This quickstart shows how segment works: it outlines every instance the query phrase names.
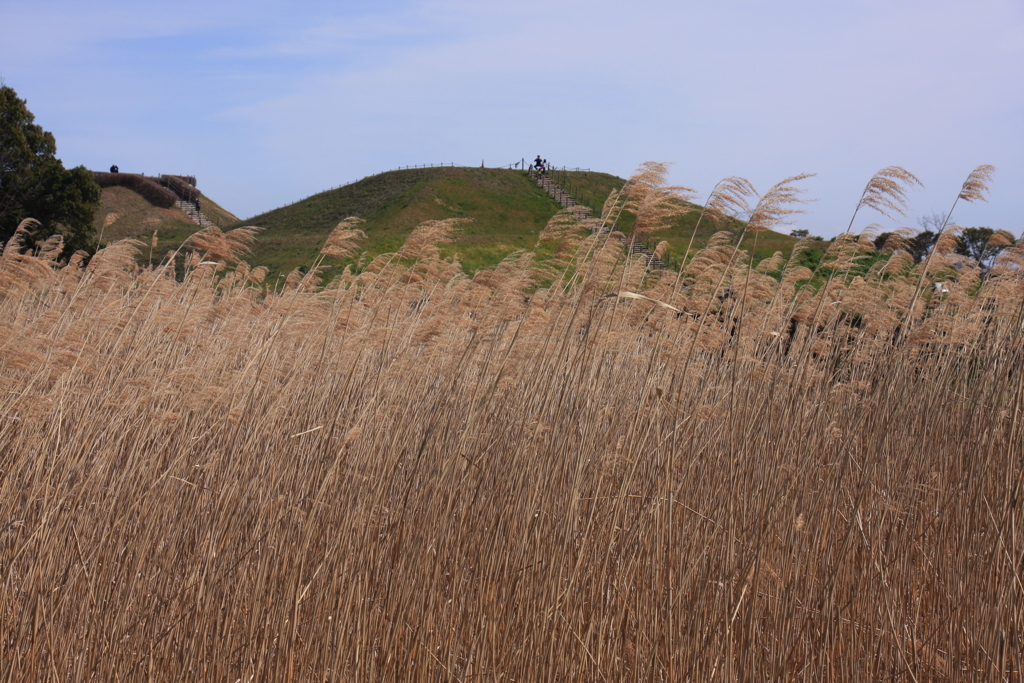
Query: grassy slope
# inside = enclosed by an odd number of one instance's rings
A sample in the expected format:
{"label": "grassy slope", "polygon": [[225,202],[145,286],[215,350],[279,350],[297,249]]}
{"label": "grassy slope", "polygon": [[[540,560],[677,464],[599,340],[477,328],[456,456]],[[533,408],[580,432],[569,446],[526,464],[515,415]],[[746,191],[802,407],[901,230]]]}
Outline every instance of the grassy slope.
{"label": "grassy slope", "polygon": [[239,218],[230,212],[226,210],[204,194],[200,193],[201,199],[201,209],[202,213],[219,226],[226,226],[234,224],[238,222]]}
{"label": "grassy slope", "polygon": [[144,198],[128,188],[115,186],[102,189],[100,204],[94,220],[100,241],[105,244],[128,238],[148,239],[155,230],[161,243],[180,242],[199,228],[185,214],[176,208],[162,208],[154,206]]}
{"label": "grassy slope", "polygon": [[[515,250],[533,247],[538,234],[559,207],[547,194],[520,172],[497,169],[451,168],[432,168],[395,171],[371,176],[352,184],[315,195],[294,204],[248,219],[244,223],[264,228],[251,259],[251,263],[269,266],[272,276],[286,274],[296,267],[311,265],[332,229],[345,217],[357,216],[367,221],[361,227],[368,235],[364,247],[370,256],[397,250],[412,230],[423,221],[453,218],[472,218],[473,222],[462,226],[456,242],[442,250],[446,255],[457,253],[468,273],[495,264]],[[336,268],[343,264],[327,262]]]}
{"label": "grassy slope", "polygon": [[[358,216],[367,222],[362,226],[368,237],[364,247],[369,256],[397,250],[414,227],[423,221],[457,217],[473,218],[474,222],[463,226],[454,243],[443,250],[446,255],[457,254],[468,273],[493,265],[517,249],[532,247],[537,234],[560,207],[521,171],[467,168],[433,168],[395,171],[379,174],[334,190],[328,191],[244,221],[265,228],[250,261],[270,267],[272,275],[285,275],[296,267],[312,265],[332,228],[345,217]],[[555,178],[581,200],[599,210],[611,191],[621,188],[625,180],[613,175],[594,172],[558,173]],[[697,211],[680,218],[672,228],[643,237],[652,248],[662,240],[670,242],[669,261],[678,267],[698,217]],[[754,257],[758,261],[779,250],[787,254],[797,239],[777,232],[760,235]],[[694,249],[701,247],[718,228],[706,220],[694,240]],[[628,234],[634,218],[624,213],[618,227]],[[335,270],[345,263],[326,261]]]}
{"label": "grassy slope", "polygon": [[[517,249],[533,248],[537,235],[560,207],[530,179],[517,170],[458,168],[432,168],[395,171],[379,174],[337,189],[324,192],[242,222],[204,195],[202,209],[219,226],[256,225],[265,228],[249,260],[255,265],[268,265],[273,277],[313,263],[333,227],[344,218],[357,215],[367,222],[362,226],[368,237],[364,247],[369,256],[397,250],[411,231],[423,221],[450,218],[470,218],[474,221],[463,225],[454,243],[443,248],[444,255],[457,255],[468,273],[493,265]],[[95,224],[105,243],[133,236],[148,242],[154,230],[159,239],[154,254],[157,258],[180,245],[183,240],[198,229],[180,210],[156,208],[126,187],[104,188]],[[611,191],[621,188],[625,180],[613,175],[594,172],[556,173],[555,180],[598,211]],[[669,243],[668,261],[678,268],[699,213],[695,211],[679,219],[671,228],[642,238],[652,248],[663,239]],[[757,261],[777,251],[788,253],[796,239],[777,233],[761,234],[754,257]],[[718,228],[706,220],[694,239],[694,249],[701,247]],[[624,213],[616,227],[628,234],[634,218]],[[345,263],[328,260],[328,278]],[[104,227],[112,213],[114,220]]]}
{"label": "grassy slope", "polygon": [[[158,257],[168,250],[173,250],[184,240],[200,228],[177,208],[159,208],[128,188],[116,186],[102,189],[99,209],[96,213],[94,220],[98,238],[104,244],[127,238],[137,238],[146,242],[147,248],[143,250],[148,253],[148,245],[153,232],[157,233],[158,243],[153,255]],[[236,223],[239,219],[203,195],[201,199],[203,212],[218,225],[224,226]]]}

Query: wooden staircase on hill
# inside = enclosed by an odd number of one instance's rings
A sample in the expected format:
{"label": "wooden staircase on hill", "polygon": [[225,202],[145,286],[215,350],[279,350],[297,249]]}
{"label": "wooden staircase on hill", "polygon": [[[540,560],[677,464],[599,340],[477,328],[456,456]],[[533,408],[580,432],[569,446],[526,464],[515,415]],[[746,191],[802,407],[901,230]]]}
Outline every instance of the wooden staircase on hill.
{"label": "wooden staircase on hill", "polygon": [[216,224],[204,214],[196,208],[195,203],[180,200],[175,202],[176,207],[185,213],[195,223],[199,225],[203,228],[216,227]]}
{"label": "wooden staircase on hill", "polygon": [[[572,196],[561,188],[549,177],[545,174],[530,170],[530,174],[547,193],[551,196],[563,207],[571,210],[574,216],[579,220],[593,218],[590,208],[577,202]],[[642,263],[650,270],[661,270],[665,268],[664,264],[661,259],[656,257],[644,244],[635,241],[631,242],[621,237],[616,238],[629,249],[632,255],[639,256]],[[609,233],[611,228],[605,226],[591,227],[592,232]]]}

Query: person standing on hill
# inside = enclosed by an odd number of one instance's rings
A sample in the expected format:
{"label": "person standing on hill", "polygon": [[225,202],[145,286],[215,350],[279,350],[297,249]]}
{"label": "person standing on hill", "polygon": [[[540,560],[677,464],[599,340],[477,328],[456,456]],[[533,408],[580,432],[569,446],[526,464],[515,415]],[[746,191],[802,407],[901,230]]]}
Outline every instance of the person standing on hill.
{"label": "person standing on hill", "polygon": [[535,160],[534,165],[537,170],[540,171],[543,169],[543,163],[541,157],[538,155]]}
{"label": "person standing on hill", "polygon": [[116,165],[112,165],[110,168],[110,172],[113,173],[118,173],[119,171],[118,166]]}

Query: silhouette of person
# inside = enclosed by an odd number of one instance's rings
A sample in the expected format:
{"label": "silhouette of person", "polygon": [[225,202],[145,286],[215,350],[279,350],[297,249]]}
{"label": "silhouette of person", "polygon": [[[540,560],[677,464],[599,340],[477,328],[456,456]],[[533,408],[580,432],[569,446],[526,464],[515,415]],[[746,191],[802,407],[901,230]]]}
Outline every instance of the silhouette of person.
{"label": "silhouette of person", "polygon": [[110,172],[113,173],[118,173],[119,171],[118,166],[116,165],[112,165],[110,168]]}

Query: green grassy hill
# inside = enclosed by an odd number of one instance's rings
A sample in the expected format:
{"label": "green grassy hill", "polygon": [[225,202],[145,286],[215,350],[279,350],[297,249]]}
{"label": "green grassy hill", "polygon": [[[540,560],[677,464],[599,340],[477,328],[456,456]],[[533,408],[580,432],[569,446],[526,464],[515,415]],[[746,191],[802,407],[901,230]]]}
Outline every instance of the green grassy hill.
{"label": "green grassy hill", "polygon": [[445,246],[444,254],[457,253],[465,269],[470,272],[495,264],[515,250],[533,247],[538,234],[560,207],[541,188],[520,172],[496,169],[454,168],[403,169],[374,175],[340,188],[323,192],[282,208],[248,219],[243,223],[263,228],[251,259],[252,263],[269,266],[273,275],[286,274],[295,268],[312,264],[332,229],[343,219],[354,215],[366,220],[361,227],[368,235],[364,248],[370,256],[397,250],[412,230],[423,221],[453,218],[472,218],[474,222],[463,225],[455,244]]}
{"label": "green grassy hill", "polygon": [[[342,220],[354,215],[363,219],[367,239],[362,247],[369,257],[397,250],[415,227],[424,221],[451,218],[469,218],[473,221],[463,225],[454,242],[441,248],[444,256],[457,255],[467,273],[494,265],[516,250],[533,248],[541,230],[561,207],[526,174],[516,170],[442,167],[384,172],[242,221],[203,195],[203,212],[224,229],[250,224],[264,228],[248,260],[253,265],[266,265],[273,276],[289,274],[293,269],[312,266],[332,229]],[[152,255],[158,259],[199,229],[177,208],[157,208],[127,187],[109,187],[104,189],[95,223],[103,244],[131,236],[148,241],[156,230],[158,241]],[[554,174],[557,183],[598,213],[609,194],[623,186],[625,179],[605,173],[581,171]],[[670,244],[666,262],[677,268],[682,259],[699,213],[699,206],[693,212],[678,219],[670,228],[642,237],[652,250],[662,239]],[[796,239],[778,232],[760,235],[754,257],[757,261],[777,251],[788,253]],[[718,228],[707,220],[694,239],[694,249],[701,247]],[[627,213],[621,216],[617,228],[628,234],[634,219]],[[327,279],[345,264],[328,259]]]}
{"label": "green grassy hill", "polygon": [[[343,219],[355,215],[367,221],[361,226],[368,238],[363,247],[369,256],[397,250],[411,231],[422,221],[457,217],[472,218],[474,222],[464,225],[454,244],[444,246],[443,254],[457,254],[468,274],[495,264],[517,249],[532,248],[540,231],[561,207],[522,171],[500,169],[456,168],[428,168],[384,172],[334,190],[326,191],[236,224],[264,227],[250,261],[270,268],[272,275],[285,275],[294,268],[312,265],[331,230]],[[599,210],[611,191],[620,189],[626,180],[610,174],[584,171],[557,174],[557,181],[581,201]],[[682,258],[699,212],[695,211],[679,219],[671,228],[643,238],[652,248],[663,239],[670,243],[670,262],[677,263]],[[797,239],[776,232],[760,235],[754,259],[759,260],[779,251],[787,253]],[[717,229],[708,221],[696,236],[695,247],[702,246]],[[632,217],[625,213],[618,226],[627,233],[632,226]],[[334,269],[344,264],[328,262]]]}

